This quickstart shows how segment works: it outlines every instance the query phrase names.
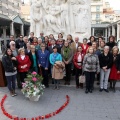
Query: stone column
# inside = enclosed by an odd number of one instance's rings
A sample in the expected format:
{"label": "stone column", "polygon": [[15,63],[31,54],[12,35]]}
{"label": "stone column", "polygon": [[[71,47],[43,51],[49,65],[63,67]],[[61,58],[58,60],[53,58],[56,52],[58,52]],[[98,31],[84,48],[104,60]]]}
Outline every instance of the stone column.
{"label": "stone column", "polygon": [[95,28],[92,28],[92,36],[94,36],[95,30]]}
{"label": "stone column", "polygon": [[6,46],[6,27],[3,27],[3,35],[4,43]]}
{"label": "stone column", "polygon": [[112,25],[112,35],[115,36],[115,27],[116,26]]}
{"label": "stone column", "polygon": [[107,37],[108,33],[108,29],[106,27],[105,32],[105,42],[107,42],[108,38],[107,40],[108,35]]}
{"label": "stone column", "polygon": [[112,28],[108,27],[108,38],[111,34],[111,29]]}
{"label": "stone column", "polygon": [[21,27],[21,35],[25,36],[24,35],[24,25],[23,24],[19,27]]}
{"label": "stone column", "polygon": [[117,23],[117,41],[120,40],[120,23]]}
{"label": "stone column", "polygon": [[10,34],[13,35],[14,35],[14,22],[12,20],[12,23],[10,25]]}

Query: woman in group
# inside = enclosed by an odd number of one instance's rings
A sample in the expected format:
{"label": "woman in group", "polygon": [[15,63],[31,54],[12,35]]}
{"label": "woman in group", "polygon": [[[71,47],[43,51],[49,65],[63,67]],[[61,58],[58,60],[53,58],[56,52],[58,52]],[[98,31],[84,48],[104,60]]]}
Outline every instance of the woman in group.
{"label": "woman in group", "polygon": [[[50,54],[50,59],[49,57],[50,61],[50,62],[52,66],[53,69],[54,64],[56,67],[55,62],[60,61],[62,61],[62,58],[61,53],[60,55],[57,51],[57,46],[54,46],[53,49],[53,53]],[[59,81],[55,79],[54,80],[54,85],[55,85],[53,89],[56,89],[59,85]],[[52,72],[52,74],[53,74],[53,73]]]}
{"label": "woman in group", "polygon": [[100,53],[103,53],[105,45],[106,45],[105,41],[101,41],[98,49],[100,50]]}
{"label": "woman in group", "polygon": [[65,41],[63,48],[61,49],[61,53],[63,60],[64,64],[65,62],[66,77],[65,81],[65,85],[68,84],[66,85],[70,85],[71,74],[71,70],[73,55],[73,51],[70,47],[68,41]]}
{"label": "woman in group", "polygon": [[32,45],[36,46],[38,43],[38,38],[36,37],[34,37],[33,41],[31,45]]}
{"label": "woman in group", "polygon": [[103,37],[99,37],[98,39],[98,43],[97,45],[99,48],[102,41],[103,41]]}
{"label": "woman in group", "polygon": [[111,53],[113,47],[117,45],[115,41],[115,37],[114,36],[110,36],[109,39],[109,41],[110,42],[106,43],[107,47],[108,45]]}
{"label": "woman in group", "polygon": [[40,50],[41,48],[42,40],[43,39],[39,37],[38,39],[38,43],[35,47],[36,51]]}
{"label": "woman in group", "polygon": [[104,89],[105,92],[109,92],[108,89],[108,82],[110,71],[112,66],[113,58],[111,53],[109,53],[109,46],[105,46],[104,48],[104,52],[103,53],[99,55],[100,67],[100,90],[98,91],[102,92]]}
{"label": "woman in group", "polygon": [[89,47],[86,55],[84,57],[83,64],[82,68],[83,66],[83,70],[85,74],[86,82],[86,89],[85,93],[89,93],[88,92],[92,93],[94,81],[95,80],[95,76],[96,72],[98,74],[100,71],[99,60],[97,55],[93,53],[95,52],[94,51],[93,47]]}
{"label": "woman in group", "polygon": [[27,48],[25,50],[25,54],[28,55],[31,50],[30,42],[29,42],[26,44]]}
{"label": "woman in group", "polygon": [[46,49],[48,49],[49,39],[49,37],[47,36],[44,37],[44,42],[46,46]]}
{"label": "woman in group", "polygon": [[113,63],[110,74],[109,78],[110,80],[110,88],[113,89],[114,93],[116,90],[115,89],[116,81],[119,80],[120,80],[120,54],[118,54],[119,50],[118,47],[113,47],[112,52],[113,59]]}
{"label": "woman in group", "polygon": [[84,38],[83,40],[83,44],[81,45],[82,49],[82,53],[85,55],[87,50],[89,46],[87,43],[87,38]]}
{"label": "woman in group", "polygon": [[83,83],[80,83],[79,85],[79,77],[82,73],[82,65],[84,54],[82,52],[82,47],[80,46],[78,46],[77,51],[74,56],[73,58],[73,62],[75,67],[75,71],[76,75],[75,73],[76,84],[76,88],[80,88],[79,87],[83,88]]}
{"label": "woman in group", "polygon": [[49,87],[48,80],[48,74],[49,60],[49,51],[45,49],[46,47],[45,43],[42,43],[41,46],[41,50],[38,50],[38,65],[41,71],[42,77],[43,75],[43,84],[46,85],[44,86],[48,88]]}
{"label": "woman in group", "polygon": [[15,93],[16,81],[17,67],[17,59],[13,56],[12,51],[12,50],[8,48],[2,58],[2,61],[5,72],[5,74],[7,81],[8,88],[12,97],[16,96],[18,94]]}
{"label": "woman in group", "polygon": [[28,55],[25,55],[25,49],[24,48],[20,48],[18,51],[19,55],[16,57],[18,62],[18,70],[21,82],[21,83],[25,81],[23,80],[28,76],[26,76],[28,72],[30,69],[31,63],[30,59]]}
{"label": "woman in group", "polygon": [[38,62],[37,51],[35,50],[35,46],[33,45],[31,45],[31,50],[28,54],[29,57],[31,62],[30,72],[33,72],[34,71],[38,73]]}
{"label": "woman in group", "polygon": [[96,41],[94,36],[91,36],[89,40],[91,41],[87,43],[89,46],[92,46],[92,42],[95,42]]}

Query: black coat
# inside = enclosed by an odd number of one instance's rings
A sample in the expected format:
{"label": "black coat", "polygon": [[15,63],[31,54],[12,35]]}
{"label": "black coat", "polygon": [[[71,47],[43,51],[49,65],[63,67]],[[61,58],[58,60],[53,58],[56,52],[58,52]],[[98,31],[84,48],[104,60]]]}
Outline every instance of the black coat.
{"label": "black coat", "polygon": [[10,58],[10,56],[5,55],[2,57],[2,61],[4,69],[6,72],[15,72],[14,67],[17,67],[17,60],[11,60],[11,57],[14,57],[13,54]]}
{"label": "black coat", "polygon": [[113,63],[113,58],[112,54],[108,53],[107,57],[106,55],[105,57],[104,53],[100,54],[99,56],[100,68],[107,66],[107,69],[111,68]]}
{"label": "black coat", "polygon": [[26,45],[23,40],[18,39],[17,41],[16,39],[16,47],[17,49],[21,48],[25,48],[26,50]]}

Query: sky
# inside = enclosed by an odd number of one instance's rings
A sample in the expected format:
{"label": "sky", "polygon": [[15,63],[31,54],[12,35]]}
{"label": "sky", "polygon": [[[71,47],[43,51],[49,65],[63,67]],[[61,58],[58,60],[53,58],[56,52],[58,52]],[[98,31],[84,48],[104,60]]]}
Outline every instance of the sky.
{"label": "sky", "polygon": [[120,0],[107,0],[105,1],[109,2],[111,7],[113,7],[114,10],[120,10]]}
{"label": "sky", "polygon": [[[120,10],[120,0],[107,0],[105,1],[109,2],[111,7],[113,7],[114,10]],[[25,3],[29,2],[29,0],[24,0]]]}

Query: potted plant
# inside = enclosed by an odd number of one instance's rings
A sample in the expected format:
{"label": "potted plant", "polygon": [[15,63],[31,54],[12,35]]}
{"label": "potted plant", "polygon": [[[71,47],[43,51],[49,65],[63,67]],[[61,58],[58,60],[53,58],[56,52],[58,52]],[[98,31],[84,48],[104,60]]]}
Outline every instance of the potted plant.
{"label": "potted plant", "polygon": [[22,93],[26,96],[25,97],[29,98],[29,100],[34,101],[38,101],[41,95],[43,95],[44,90],[45,86],[42,84],[42,80],[43,80],[42,76],[41,76],[35,72],[33,72],[28,74],[27,73],[27,78],[25,79],[25,83],[22,83],[22,91],[21,89]]}

